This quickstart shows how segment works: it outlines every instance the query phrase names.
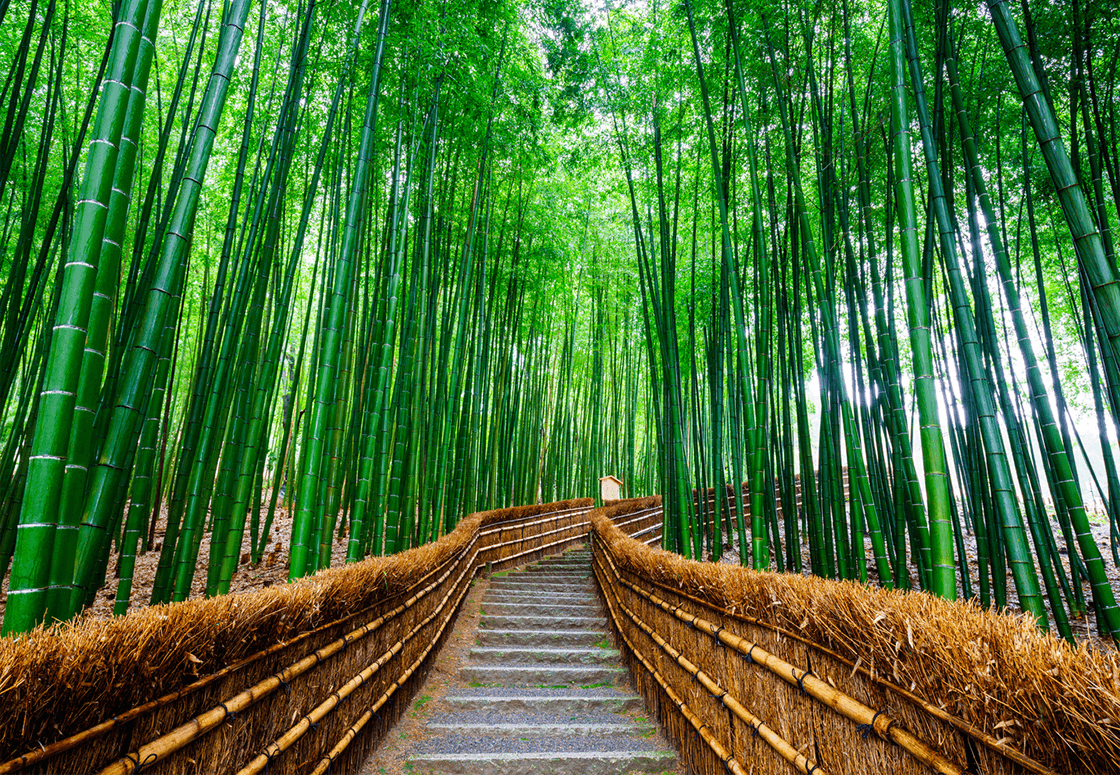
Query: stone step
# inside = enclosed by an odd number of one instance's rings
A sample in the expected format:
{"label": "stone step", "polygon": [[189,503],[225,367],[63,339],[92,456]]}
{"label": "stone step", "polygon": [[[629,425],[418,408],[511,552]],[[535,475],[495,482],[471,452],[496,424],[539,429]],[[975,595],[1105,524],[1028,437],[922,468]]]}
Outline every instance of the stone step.
{"label": "stone step", "polygon": [[577,572],[590,570],[592,564],[590,560],[581,560],[579,561],[569,561],[543,562],[509,569],[509,573],[520,573],[533,572],[545,570],[570,571]]}
{"label": "stone step", "polygon": [[602,607],[599,603],[589,604],[566,605],[548,602],[536,603],[506,603],[483,600],[481,611],[482,616],[534,616],[538,615],[573,616],[593,616],[602,614]]}
{"label": "stone step", "polygon": [[644,710],[643,700],[638,696],[608,687],[599,687],[592,689],[515,689],[490,687],[486,688],[470,688],[455,690],[441,700],[443,707],[452,712],[551,713],[573,714],[588,713],[624,713]]}
{"label": "stone step", "polygon": [[625,679],[627,672],[625,668],[599,665],[539,665],[486,663],[465,665],[460,668],[460,678],[465,682],[479,684],[484,686],[533,687],[541,686],[550,687],[606,685],[617,685]]}
{"label": "stone step", "polygon": [[547,559],[521,567],[521,569],[525,569],[543,567],[590,567],[592,559],[589,555],[584,557],[567,557],[556,559]]}
{"label": "stone step", "polygon": [[545,578],[555,578],[563,580],[590,578],[592,574],[590,569],[567,569],[542,568],[538,569],[528,569],[521,571],[512,571],[501,577],[495,578],[518,579],[528,579],[539,580]]}
{"label": "stone step", "polygon": [[[664,775],[682,771],[678,759],[647,715],[642,699],[629,688],[629,674],[609,636],[608,624],[585,542],[577,550],[493,575],[482,598],[474,646],[459,659],[447,694],[436,694],[427,712],[419,712],[425,700],[418,700],[408,719],[408,733],[388,738],[408,760],[404,770],[414,774],[471,775]],[[361,775],[374,775],[376,765],[366,768]]]}
{"label": "stone step", "polygon": [[520,567],[515,570],[521,571],[542,568],[575,569],[585,569],[591,567],[592,561],[590,557],[585,558],[578,558],[555,560],[547,560]]}
{"label": "stone step", "polygon": [[555,751],[512,752],[440,753],[423,754],[410,758],[411,771],[417,775],[537,775],[553,772],[557,775],[628,775],[632,773],[661,773],[676,767],[676,755],[670,751],[603,751],[570,752],[559,750]]}
{"label": "stone step", "polygon": [[513,592],[498,591],[488,593],[485,597],[485,603],[490,604],[503,603],[507,604],[528,603],[536,603],[540,604],[551,603],[566,605],[591,604],[599,604],[599,599],[596,595],[563,593],[559,594],[546,594],[538,592],[527,592],[517,591]]}
{"label": "stone step", "polygon": [[590,594],[594,588],[590,581],[574,580],[570,583],[559,581],[554,582],[542,580],[538,581],[497,579],[491,582],[490,591],[522,591],[529,592],[534,591],[554,593],[572,592],[579,594]]}
{"label": "stone step", "polygon": [[524,738],[539,736],[606,737],[642,737],[652,734],[656,729],[651,723],[639,724],[617,721],[598,721],[586,723],[556,721],[536,722],[532,720],[533,716],[525,716],[526,720],[521,722],[498,723],[494,722],[470,723],[442,722],[433,718],[426,727],[433,732],[451,735],[469,735],[477,737],[501,737]]}
{"label": "stone step", "polygon": [[470,657],[473,661],[504,664],[573,665],[618,665],[620,658],[619,652],[613,649],[592,647],[580,648],[566,647],[560,648],[504,646],[500,647],[484,647],[475,647],[470,650]]}
{"label": "stone step", "polygon": [[483,615],[480,619],[480,629],[510,630],[545,629],[552,627],[564,630],[588,630],[605,631],[607,624],[606,618],[602,616],[590,617],[566,617],[550,615],[521,616],[505,615]]}
{"label": "stone step", "polygon": [[604,631],[586,630],[558,630],[542,629],[508,630],[485,629],[479,630],[477,642],[482,646],[497,646],[506,647],[510,646],[575,647],[591,647],[609,641]]}

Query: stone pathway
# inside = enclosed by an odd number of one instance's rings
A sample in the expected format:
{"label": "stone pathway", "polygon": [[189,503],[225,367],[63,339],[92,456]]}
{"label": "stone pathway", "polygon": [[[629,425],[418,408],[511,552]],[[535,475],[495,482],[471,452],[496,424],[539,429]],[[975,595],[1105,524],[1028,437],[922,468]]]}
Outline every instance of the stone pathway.
{"label": "stone pathway", "polygon": [[676,755],[646,715],[642,700],[629,689],[629,677],[609,639],[604,610],[595,593],[588,552],[578,549],[513,571],[495,574],[482,593],[476,619],[469,600],[455,627],[475,630],[477,636],[456,648],[452,642],[445,648],[458,663],[455,672],[445,667],[444,691],[422,689],[412,709],[367,763],[362,775],[397,772],[513,775],[555,773],[618,775],[633,773],[679,773]]}

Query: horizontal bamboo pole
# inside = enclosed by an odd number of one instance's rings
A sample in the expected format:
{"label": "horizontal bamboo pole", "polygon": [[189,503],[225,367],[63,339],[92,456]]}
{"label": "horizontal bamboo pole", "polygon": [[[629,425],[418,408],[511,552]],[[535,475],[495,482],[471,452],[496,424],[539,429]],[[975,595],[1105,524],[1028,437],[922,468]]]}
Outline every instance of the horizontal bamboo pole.
{"label": "horizontal bamboo pole", "polygon": [[652,532],[663,529],[663,525],[659,524],[655,524],[648,527],[638,531],[631,535],[631,537],[637,540],[639,537]]}
{"label": "horizontal bamboo pole", "polygon": [[[337,690],[333,692],[321,703],[305,715],[283,735],[271,744],[247,765],[239,771],[238,775],[254,775],[267,767],[270,762],[292,746],[310,729],[317,724],[340,703],[374,676],[390,659],[403,650],[404,646],[441,614],[457,589],[466,589],[469,585],[463,583],[469,571],[473,577],[474,568],[473,561],[465,563],[461,572],[434,611],[414,627],[410,632]],[[432,640],[421,659],[429,652],[452,617],[450,613],[444,620],[438,634]],[[462,599],[461,593],[457,601]]]}
{"label": "horizontal bamboo pole", "polygon": [[[616,629],[630,651],[654,679],[679,711],[705,742],[731,775],[747,775],[741,763],[733,757],[733,753],[721,744],[707,725],[684,701],[672,688],[664,678],[627,636],[624,630],[618,626],[618,616],[614,609],[615,602],[609,594],[604,594],[610,616],[615,623]],[[601,589],[605,589],[601,579],[599,579]]]}
{"label": "horizontal bamboo pole", "polygon": [[91,727],[0,764],[0,775],[9,775],[88,743],[137,718],[160,709],[191,694],[268,656],[297,644],[323,631],[359,617],[380,606],[410,593],[450,562],[461,558],[456,555],[450,555],[404,589],[373,604],[263,649],[175,691],[135,707]]}
{"label": "horizontal bamboo pole", "polygon": [[870,727],[881,739],[896,744],[942,775],[964,775],[966,770],[940,754],[918,737],[899,725],[896,719],[863,703],[831,686],[808,671],[798,668],[754,643],[727,631],[723,627],[684,611],[621,577],[607,551],[603,553],[619,582],[684,623],[703,631],[718,641],[740,652],[778,677],[851,720]]}
{"label": "horizontal bamboo pole", "polygon": [[620,600],[612,584],[611,593],[616,599],[618,607],[672,659],[742,721],[752,727],[758,735],[780,755],[804,775],[828,775],[827,771],[801,754],[794,747],[760,719],[744,707],[740,702],[709,675],[689,660],[656,632]]}
{"label": "horizontal bamboo pole", "polygon": [[480,535],[484,537],[504,530],[515,529],[556,521],[575,514],[589,513],[593,508],[580,506],[568,509],[516,518],[487,526],[480,530]]}
{"label": "horizontal bamboo pole", "polygon": [[[568,525],[548,531],[534,534],[530,536],[525,536],[498,543],[491,544],[482,548],[480,551],[485,552],[494,551],[502,548],[534,539],[552,535],[569,530],[577,528],[590,526],[590,521],[587,521]],[[512,556],[500,558],[500,561],[506,561],[520,555],[512,555]]]}
{"label": "horizontal bamboo pole", "polygon": [[[131,752],[101,771],[98,775],[129,775],[141,767],[147,767],[183,747],[221,724],[232,715],[244,710],[351,644],[374,631],[388,621],[412,607],[436,588],[451,574],[451,567],[441,577],[404,603],[369,623],[326,645],[284,669],[197,716],[168,733]],[[477,533],[469,545],[462,550],[460,557],[466,556],[478,541]],[[469,562],[473,563],[477,549]]]}
{"label": "horizontal bamboo pole", "polygon": [[798,633],[766,621],[727,610],[656,580],[648,579],[648,584],[683,598],[701,607],[709,609],[721,616],[764,628],[799,642],[846,665],[878,685],[904,698],[935,718],[949,724],[995,753],[1013,761],[1037,775],[1063,775],[1058,772],[1006,745],[976,726],[934,705],[917,695],[838,653],[809,639]]}
{"label": "horizontal bamboo pole", "polygon": [[615,525],[621,529],[633,523],[649,517],[653,516],[662,512],[662,506],[658,506],[647,509],[641,510],[624,515],[625,519],[611,520]]}
{"label": "horizontal bamboo pole", "polygon": [[[311,775],[325,775],[335,760],[347,747],[365,725],[422,664],[440,640],[446,627],[454,616],[449,616],[444,619],[438,631],[424,651],[412,665],[393,682],[390,686],[344,733],[342,737],[329,753],[323,756]],[[454,605],[454,610],[458,609],[470,588],[470,584],[460,584],[459,595]]]}

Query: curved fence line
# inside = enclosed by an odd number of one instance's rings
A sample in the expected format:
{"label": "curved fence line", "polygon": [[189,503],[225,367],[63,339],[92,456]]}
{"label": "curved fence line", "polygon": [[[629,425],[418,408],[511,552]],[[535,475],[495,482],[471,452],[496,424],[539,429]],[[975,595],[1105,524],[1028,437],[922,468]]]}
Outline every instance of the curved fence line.
{"label": "curved fence line", "polygon": [[640,692],[680,748],[685,764],[700,774],[729,771],[844,773],[1071,773],[1116,771],[1116,753],[1120,744],[1120,668],[1116,655],[1075,649],[1034,629],[1026,618],[990,613],[968,603],[953,603],[917,593],[888,592],[854,584],[691,561],[645,546],[630,535],[648,529],[653,506],[648,499],[614,503],[592,514],[592,545],[595,573]]}
{"label": "curved fence line", "polygon": [[297,583],[263,591],[156,607],[113,620],[89,620],[0,641],[0,772],[55,773],[90,772],[123,775],[135,772],[192,773],[201,772],[280,773],[354,769],[406,708],[450,626],[478,568],[521,564],[586,538],[590,498],[473,514],[440,541],[388,557],[331,569]]}

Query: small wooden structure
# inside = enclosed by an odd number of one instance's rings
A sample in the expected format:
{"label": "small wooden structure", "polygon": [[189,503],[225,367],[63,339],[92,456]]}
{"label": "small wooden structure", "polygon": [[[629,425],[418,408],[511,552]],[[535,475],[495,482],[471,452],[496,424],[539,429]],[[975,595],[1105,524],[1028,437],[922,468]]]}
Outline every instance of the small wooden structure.
{"label": "small wooden structure", "polygon": [[601,499],[604,502],[611,500],[621,500],[621,488],[624,482],[612,475],[608,475],[600,478]]}

